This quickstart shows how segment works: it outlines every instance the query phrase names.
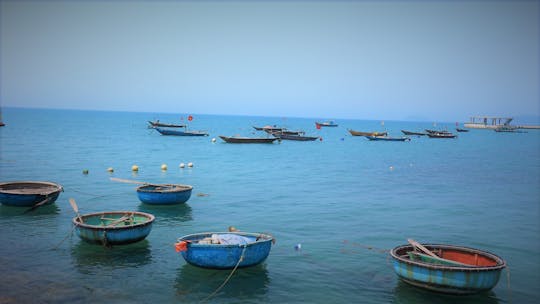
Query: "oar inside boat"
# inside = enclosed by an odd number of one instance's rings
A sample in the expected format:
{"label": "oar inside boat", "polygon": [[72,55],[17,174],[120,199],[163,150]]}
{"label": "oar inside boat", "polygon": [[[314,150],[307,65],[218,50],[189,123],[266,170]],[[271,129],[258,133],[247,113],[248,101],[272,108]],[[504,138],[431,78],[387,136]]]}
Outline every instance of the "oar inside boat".
{"label": "oar inside boat", "polygon": [[76,214],[79,221],[79,223],[83,223],[82,219],[79,213],[78,207],[74,199],[70,197],[69,202]]}

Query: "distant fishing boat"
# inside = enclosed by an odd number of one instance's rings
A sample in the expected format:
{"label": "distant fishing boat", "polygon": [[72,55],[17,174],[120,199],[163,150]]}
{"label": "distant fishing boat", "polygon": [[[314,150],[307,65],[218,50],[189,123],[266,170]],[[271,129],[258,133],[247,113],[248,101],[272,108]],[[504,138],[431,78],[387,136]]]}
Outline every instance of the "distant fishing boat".
{"label": "distant fishing boat", "polygon": [[306,141],[314,141],[318,139],[320,137],[314,136],[306,136],[298,134],[292,134],[279,132],[275,132],[271,134],[277,138],[283,140],[287,140]]}
{"label": "distant fishing boat", "polygon": [[274,239],[271,235],[259,233],[235,232],[208,232],[187,235],[178,239],[175,245],[176,249],[188,263],[199,267],[215,269],[229,269],[253,266],[261,263],[267,258],[270,252]]}
{"label": "distant fishing boat", "polygon": [[0,203],[5,205],[27,207],[40,206],[54,203],[64,188],[60,185],[52,182],[36,181],[15,181],[11,182],[6,182],[0,183]]}
{"label": "distant fishing boat", "polygon": [[523,131],[518,129],[518,128],[514,126],[510,126],[508,125],[506,126],[501,126],[494,129],[495,132],[503,132],[520,133],[527,133],[527,131]]}
{"label": "distant fishing boat", "polygon": [[397,137],[379,136],[367,136],[365,137],[372,141],[410,141],[410,138],[408,137]]}
{"label": "distant fishing boat", "polygon": [[286,130],[286,128],[278,127],[276,125],[272,126],[268,125],[266,126],[261,127],[251,126],[256,130],[261,131],[265,131],[269,132],[278,131]]}
{"label": "distant fishing boat", "polygon": [[275,131],[269,130],[263,130],[269,134],[273,134],[275,133],[279,134],[292,135],[303,135],[306,133],[303,131],[299,131],[289,130],[285,128],[284,128],[280,130],[273,130]]}
{"label": "distant fishing boat", "polygon": [[144,203],[154,205],[169,205],[185,203],[187,201],[188,201],[191,195],[193,187],[189,185],[173,184],[162,184],[156,185],[152,184],[140,185],[136,190],[138,195],[139,200]]}
{"label": "distant fishing boat", "polygon": [[442,133],[428,133],[427,136],[431,138],[455,138],[458,136],[449,132],[444,132]]}
{"label": "distant fishing boat", "polygon": [[456,131],[459,132],[469,132],[469,130],[467,129],[456,128]]}
{"label": "distant fishing boat", "polygon": [[426,133],[420,132],[416,132],[404,130],[401,130],[401,132],[405,135],[412,135],[421,136],[425,136],[428,134]]}
{"label": "distant fishing boat", "polygon": [[[419,246],[409,245],[401,245],[391,250],[390,254],[393,260],[393,268],[400,279],[409,284],[434,291],[453,294],[471,294],[490,290],[498,283],[501,271],[506,267],[506,261],[492,253],[462,246],[432,244],[418,245]],[[427,249],[419,251],[418,246]]]}
{"label": "distant fishing boat", "polygon": [[452,134],[449,131],[445,130],[434,130],[426,129],[427,134]]}
{"label": "distant fishing boat", "polygon": [[339,125],[337,124],[333,121],[326,121],[324,122],[315,122],[316,126],[318,129],[322,127],[336,127]]}
{"label": "distant fishing boat", "polygon": [[129,244],[145,239],[152,229],[152,225],[155,218],[152,214],[134,211],[109,211],[105,212],[100,212],[77,216],[72,220],[76,233],[82,240],[92,243],[101,244],[105,246]]}
{"label": "distant fishing boat", "polygon": [[203,131],[184,131],[168,129],[160,128],[156,127],[155,130],[159,132],[160,134],[170,136],[168,135],[175,136],[206,136],[210,135],[207,132]]}
{"label": "distant fishing boat", "polygon": [[348,130],[352,136],[387,136],[387,132],[367,132],[355,131],[350,129]]}
{"label": "distant fishing boat", "polygon": [[148,122],[150,125],[150,127],[162,127],[179,128],[184,128],[188,126],[181,124],[176,124],[162,123],[158,120],[156,121],[148,121]]}
{"label": "distant fishing boat", "polygon": [[275,137],[263,138],[243,137],[232,136],[232,137],[223,136],[219,136],[221,139],[228,143],[270,143],[270,144],[277,140],[279,139]]}

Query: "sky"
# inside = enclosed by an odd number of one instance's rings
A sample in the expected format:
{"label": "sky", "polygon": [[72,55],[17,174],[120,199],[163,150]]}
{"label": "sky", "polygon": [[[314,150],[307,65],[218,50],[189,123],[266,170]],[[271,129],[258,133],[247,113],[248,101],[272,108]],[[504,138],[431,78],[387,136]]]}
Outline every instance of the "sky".
{"label": "sky", "polygon": [[473,115],[516,116],[540,116],[540,24],[540,1],[277,1],[2,1],[0,5],[0,106],[151,112],[299,117],[431,121],[466,121]]}

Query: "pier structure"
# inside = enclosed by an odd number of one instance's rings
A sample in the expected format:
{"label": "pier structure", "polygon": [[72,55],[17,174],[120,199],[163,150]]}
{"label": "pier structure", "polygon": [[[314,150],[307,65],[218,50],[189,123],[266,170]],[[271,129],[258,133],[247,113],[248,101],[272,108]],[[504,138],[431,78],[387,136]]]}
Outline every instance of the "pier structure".
{"label": "pier structure", "polygon": [[483,116],[472,116],[469,122],[463,124],[465,128],[482,129],[497,129],[503,127],[512,127],[518,129],[540,129],[540,126],[536,125],[510,125],[514,117],[505,117]]}

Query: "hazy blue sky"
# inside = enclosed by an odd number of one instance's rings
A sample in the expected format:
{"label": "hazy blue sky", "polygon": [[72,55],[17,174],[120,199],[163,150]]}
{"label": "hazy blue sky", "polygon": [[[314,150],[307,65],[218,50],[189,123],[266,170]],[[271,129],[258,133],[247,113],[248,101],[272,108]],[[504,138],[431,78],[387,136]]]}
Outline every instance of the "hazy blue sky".
{"label": "hazy blue sky", "polygon": [[376,119],[395,120],[464,121],[476,114],[512,116],[525,115],[540,115],[539,1],[111,1],[1,1],[0,76],[1,106],[43,107],[184,113]]}

